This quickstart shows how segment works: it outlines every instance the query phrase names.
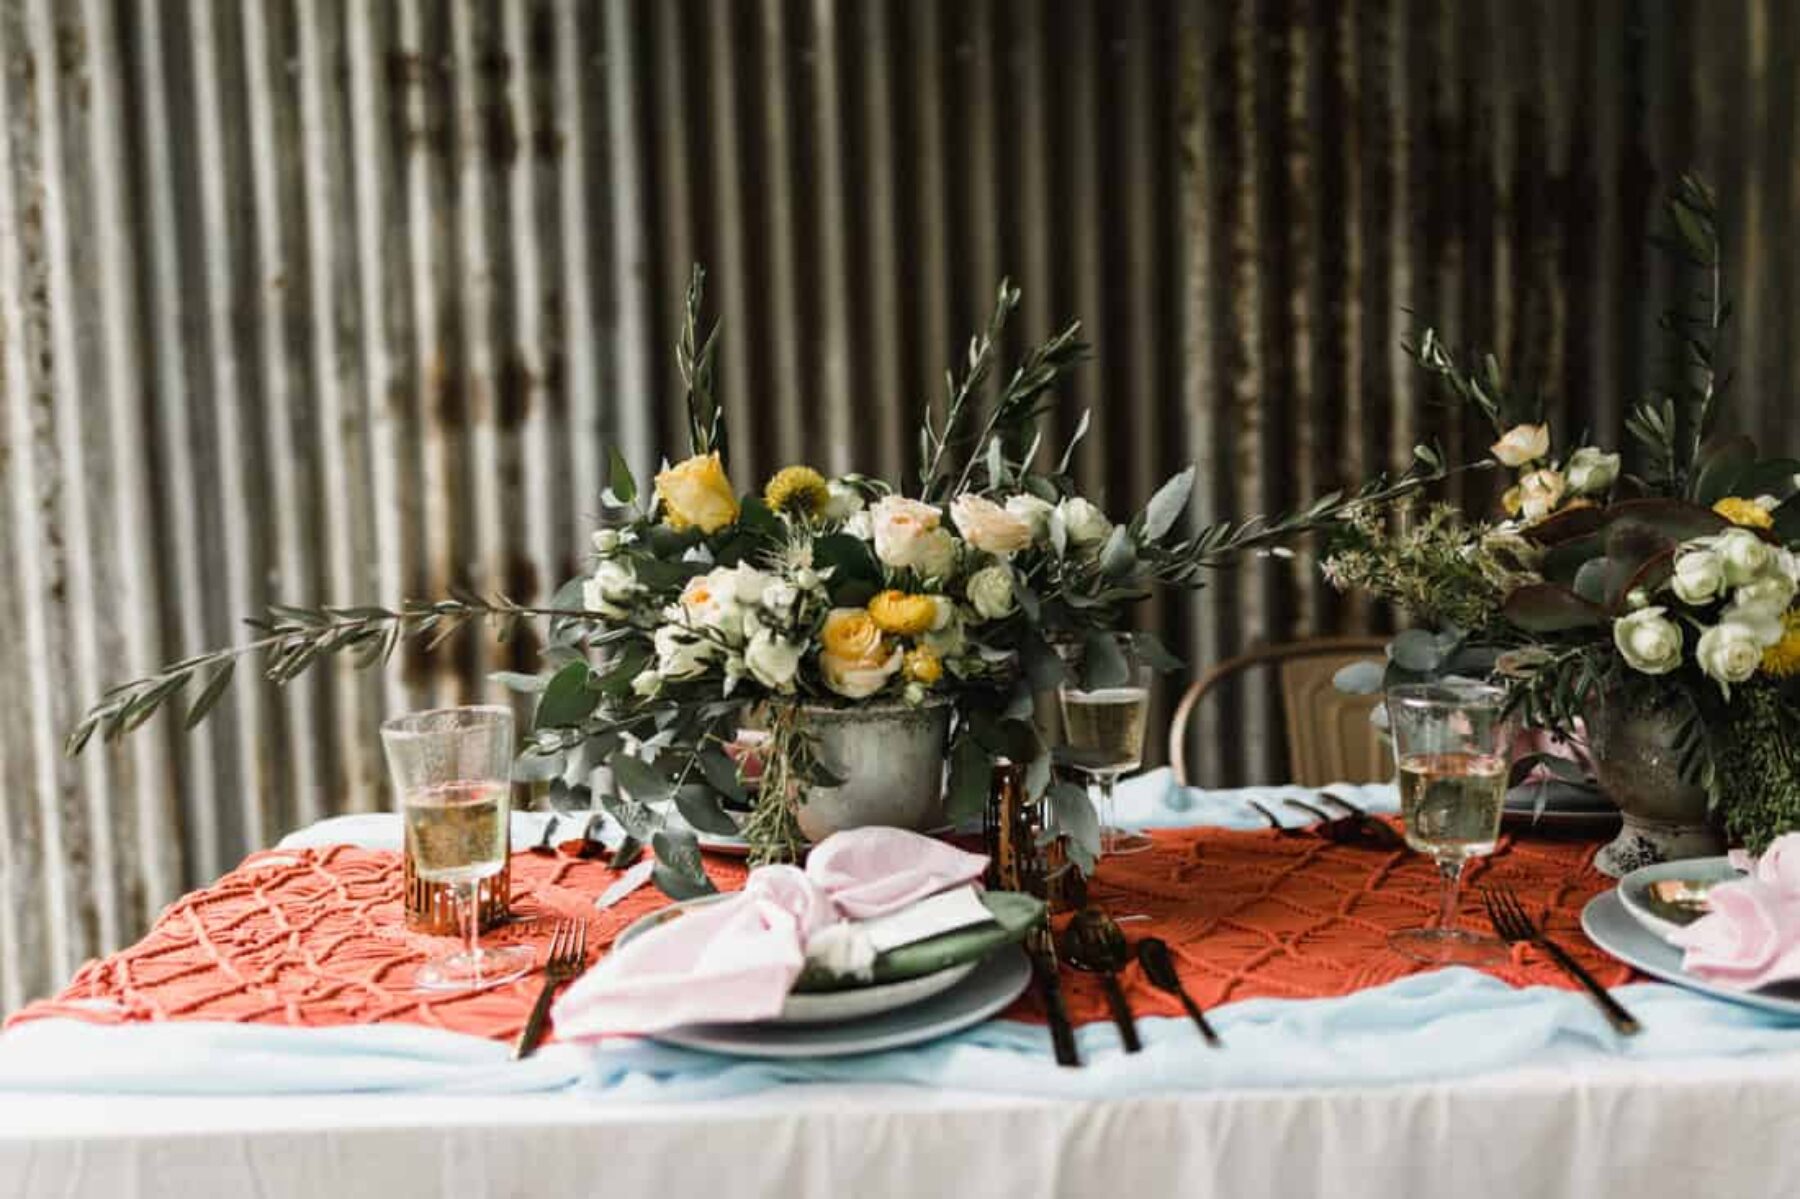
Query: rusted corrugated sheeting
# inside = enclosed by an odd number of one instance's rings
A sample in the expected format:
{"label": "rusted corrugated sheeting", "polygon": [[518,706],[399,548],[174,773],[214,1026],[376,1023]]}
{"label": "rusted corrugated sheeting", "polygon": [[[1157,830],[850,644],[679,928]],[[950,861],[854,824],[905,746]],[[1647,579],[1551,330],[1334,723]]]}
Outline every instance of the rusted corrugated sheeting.
{"label": "rusted corrugated sheeting", "polygon": [[[1027,287],[1016,343],[1081,315],[1099,351],[1052,420],[1064,434],[1089,404],[1103,413],[1077,461],[1113,507],[1135,504],[1187,459],[1203,463],[1202,516],[1262,511],[1394,462],[1428,429],[1477,446],[1457,417],[1433,413],[1396,343],[1416,310],[1544,382],[1559,420],[1617,440],[1623,406],[1648,383],[1668,275],[1642,248],[1658,189],[1676,168],[1703,168],[1721,188],[1739,304],[1735,355],[1747,426],[1794,444],[1800,177],[1794,165],[1796,14],[1781,3],[1114,3],[555,0],[109,4],[101,0],[0,0],[0,672],[9,702],[0,711],[0,1006],[11,1007],[140,929],[160,904],[299,822],[385,803],[373,727],[383,712],[472,696],[505,653],[476,643],[364,677],[332,668],[282,694],[247,685],[196,735],[165,727],[69,763],[59,737],[106,683],[242,633],[238,620],[272,599],[402,598],[464,584],[541,597],[579,561],[609,442],[647,469],[680,430],[670,345],[689,262],[711,264],[740,484],[794,460],[896,475],[909,470],[915,418],[1006,272]],[[1303,562],[1269,562],[1145,613],[1204,662],[1254,640],[1364,625],[1372,615],[1322,590]],[[1253,689],[1205,716],[1205,778],[1275,774],[1268,695]]]}

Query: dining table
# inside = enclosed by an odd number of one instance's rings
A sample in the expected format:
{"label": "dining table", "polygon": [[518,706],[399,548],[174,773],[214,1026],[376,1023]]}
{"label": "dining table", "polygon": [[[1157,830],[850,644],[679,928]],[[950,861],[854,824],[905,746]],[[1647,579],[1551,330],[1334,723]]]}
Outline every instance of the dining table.
{"label": "dining table", "polygon": [[[1461,918],[1481,924],[1480,887],[1503,884],[1635,1015],[1643,1031],[1623,1037],[1545,955],[1523,943],[1492,969],[1426,968],[1386,949],[1386,932],[1427,921],[1435,909],[1436,870],[1403,845],[1334,841],[1309,829],[1320,792],[1295,786],[1198,791],[1156,770],[1119,787],[1119,822],[1150,831],[1151,851],[1101,862],[1088,892],[1133,938],[1162,937],[1220,1038],[1209,1046],[1180,1004],[1132,968],[1122,974],[1145,1046],[1125,1053],[1097,980],[1063,972],[1083,1065],[1057,1066],[1039,997],[1029,991],[993,1019],[925,1044],[840,1058],[743,1060],[632,1038],[584,1046],[554,1039],[524,1062],[510,1052],[538,980],[426,1003],[383,979],[420,946],[392,927],[401,826],[391,813],[338,817],[298,831],[172,906],[140,943],[83,967],[62,991],[12,1013],[0,1038],[0,1195],[90,1196],[733,1195],[1448,1195],[1478,1197],[1625,1194],[1640,1199],[1800,1194],[1800,1021],[1641,977],[1583,936],[1580,912],[1612,885],[1591,866],[1603,834],[1514,826],[1472,871]],[[515,937],[533,943],[551,916],[587,919],[596,961],[624,927],[669,901],[647,885],[600,910],[593,902],[618,875],[574,845],[547,854],[542,814],[513,814]],[[1379,816],[1397,809],[1392,786],[1333,788]],[[708,857],[721,888],[742,883],[743,863]]]}

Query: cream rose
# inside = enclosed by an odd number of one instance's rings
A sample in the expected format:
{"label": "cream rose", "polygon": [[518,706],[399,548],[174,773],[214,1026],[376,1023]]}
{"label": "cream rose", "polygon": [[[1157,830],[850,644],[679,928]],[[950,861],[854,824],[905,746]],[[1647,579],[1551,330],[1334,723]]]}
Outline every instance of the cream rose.
{"label": "cream rose", "polygon": [[948,529],[939,528],[930,531],[918,540],[912,569],[922,578],[928,580],[942,580],[951,575],[956,568],[957,546],[956,539]]}
{"label": "cream rose", "polygon": [[1000,619],[1010,614],[1014,608],[1013,580],[1010,569],[1001,565],[991,565],[977,572],[968,579],[966,590],[970,605],[980,617],[987,620]]}
{"label": "cream rose", "polygon": [[1733,608],[1765,613],[1778,621],[1794,602],[1797,588],[1793,580],[1780,571],[1770,571],[1762,576],[1737,588],[1733,594]]}
{"label": "cream rose", "polygon": [[1681,548],[1676,557],[1670,582],[1671,590],[1685,604],[1697,606],[1709,603],[1720,595],[1724,587],[1724,565],[1719,555],[1703,545],[1692,545]]}
{"label": "cream rose", "polygon": [[681,680],[693,678],[703,673],[708,663],[716,655],[716,646],[703,636],[677,626],[665,625],[657,629],[653,635],[653,642],[657,655],[657,673],[666,680]]}
{"label": "cream rose", "polygon": [[1665,616],[1665,607],[1649,606],[1638,610],[1613,622],[1613,633],[1615,644],[1628,665],[1640,673],[1658,675],[1669,673],[1680,665],[1684,637],[1679,626]]}
{"label": "cream rose", "polygon": [[1064,499],[1057,507],[1066,531],[1069,543],[1078,547],[1097,546],[1106,540],[1112,532],[1112,523],[1098,508],[1086,499],[1077,496]]}
{"label": "cream rose", "polygon": [[1519,481],[1521,515],[1528,521],[1542,520],[1556,510],[1562,501],[1566,491],[1566,480],[1561,473],[1549,468],[1542,468],[1527,475]]}
{"label": "cream rose", "polygon": [[1618,478],[1621,467],[1621,455],[1617,453],[1606,453],[1594,447],[1582,447],[1574,452],[1565,468],[1565,474],[1570,489],[1577,495],[1598,495],[1607,491]]}
{"label": "cream rose", "polygon": [[659,472],[655,478],[655,491],[662,503],[666,521],[677,529],[696,527],[708,535],[736,521],[739,514],[739,502],[725,473],[718,453],[693,457]]}
{"label": "cream rose", "polygon": [[953,499],[950,509],[952,521],[964,539],[978,550],[995,555],[1009,555],[1028,548],[1034,542],[1031,526],[1025,520],[985,497],[969,494]]}
{"label": "cream rose", "polygon": [[801,658],[801,651],[799,647],[764,630],[751,638],[745,651],[744,658],[749,674],[758,682],[774,691],[787,692],[792,690]]}
{"label": "cream rose", "polygon": [[1007,498],[1004,506],[1006,511],[1024,521],[1030,530],[1033,542],[1042,543],[1048,539],[1050,515],[1055,511],[1055,505],[1033,494],[1021,493]]}
{"label": "cream rose", "polygon": [[1700,667],[1708,676],[1725,685],[1744,682],[1754,674],[1761,663],[1765,646],[1756,629],[1745,623],[1734,620],[1726,620],[1702,633],[1696,648],[1696,657]]}
{"label": "cream rose", "polygon": [[1752,582],[1779,563],[1774,548],[1750,530],[1734,528],[1719,535],[1715,542],[1715,549],[1722,560],[1725,581],[1729,586],[1736,587]]}
{"label": "cream rose", "polygon": [[731,568],[719,568],[689,580],[679,597],[679,608],[687,624],[693,627],[711,630],[733,641],[740,640],[743,635],[743,606],[738,597],[737,580]]}
{"label": "cream rose", "polygon": [[869,510],[871,531],[877,557],[883,564],[898,569],[916,569],[921,556],[927,552],[923,544],[931,534],[940,530],[942,515],[935,506],[900,496],[885,496]]}
{"label": "cream rose", "polygon": [[1549,435],[1548,426],[1543,424],[1533,425],[1521,424],[1507,431],[1490,449],[1495,458],[1508,467],[1517,468],[1545,457],[1549,451]]}

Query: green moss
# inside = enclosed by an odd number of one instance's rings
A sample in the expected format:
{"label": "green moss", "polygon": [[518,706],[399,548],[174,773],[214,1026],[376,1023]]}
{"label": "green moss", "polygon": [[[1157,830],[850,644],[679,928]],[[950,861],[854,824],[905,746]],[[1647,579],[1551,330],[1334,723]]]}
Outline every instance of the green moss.
{"label": "green moss", "polygon": [[1731,715],[1716,760],[1720,807],[1729,836],[1758,854],[1779,834],[1800,829],[1800,708],[1788,687],[1765,683],[1747,685],[1734,696]]}

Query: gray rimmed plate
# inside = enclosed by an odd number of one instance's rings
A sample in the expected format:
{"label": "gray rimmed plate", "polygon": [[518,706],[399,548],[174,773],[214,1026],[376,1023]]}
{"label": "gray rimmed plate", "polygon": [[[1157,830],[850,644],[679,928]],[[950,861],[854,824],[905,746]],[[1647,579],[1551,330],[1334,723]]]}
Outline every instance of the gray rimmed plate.
{"label": "gray rimmed plate", "polygon": [[685,1048],[750,1058],[823,1058],[869,1053],[921,1044],[962,1030],[997,1015],[1022,994],[1031,979],[1031,968],[1024,951],[1010,945],[985,958],[963,981],[931,998],[873,1016],[828,1024],[716,1024],[694,1025],[658,1032],[653,1039]]}
{"label": "gray rimmed plate", "polygon": [[[765,1028],[792,1025],[813,1025],[866,1019],[932,998],[965,980],[981,963],[970,960],[914,977],[829,991],[794,991],[788,995],[780,1014],[771,1020],[755,1022],[754,1027]],[[719,902],[729,896],[711,895],[683,901],[643,916],[620,933],[614,944],[620,946],[693,908]]]}
{"label": "gray rimmed plate", "polygon": [[1800,1019],[1800,982],[1779,984],[1752,991],[1736,990],[1706,982],[1682,970],[1682,951],[1667,943],[1636,920],[1625,908],[1617,890],[1603,892],[1588,903],[1582,914],[1582,931],[1601,949],[1645,974],[1721,1000]]}
{"label": "gray rimmed plate", "polygon": [[[1618,808],[1596,787],[1556,780],[1543,783],[1526,783],[1509,789],[1505,798],[1503,817],[1508,826],[1528,830],[1532,828],[1561,831],[1598,831],[1615,827],[1621,818]],[[1540,790],[1543,798],[1543,811],[1537,811]]]}
{"label": "gray rimmed plate", "polygon": [[1680,880],[1712,885],[1742,877],[1742,872],[1732,865],[1728,857],[1717,856],[1650,865],[1632,871],[1619,881],[1617,891],[1622,906],[1645,928],[1663,940],[1683,926],[1683,922],[1671,919],[1661,912],[1651,896],[1650,888],[1653,883],[1666,880]]}

